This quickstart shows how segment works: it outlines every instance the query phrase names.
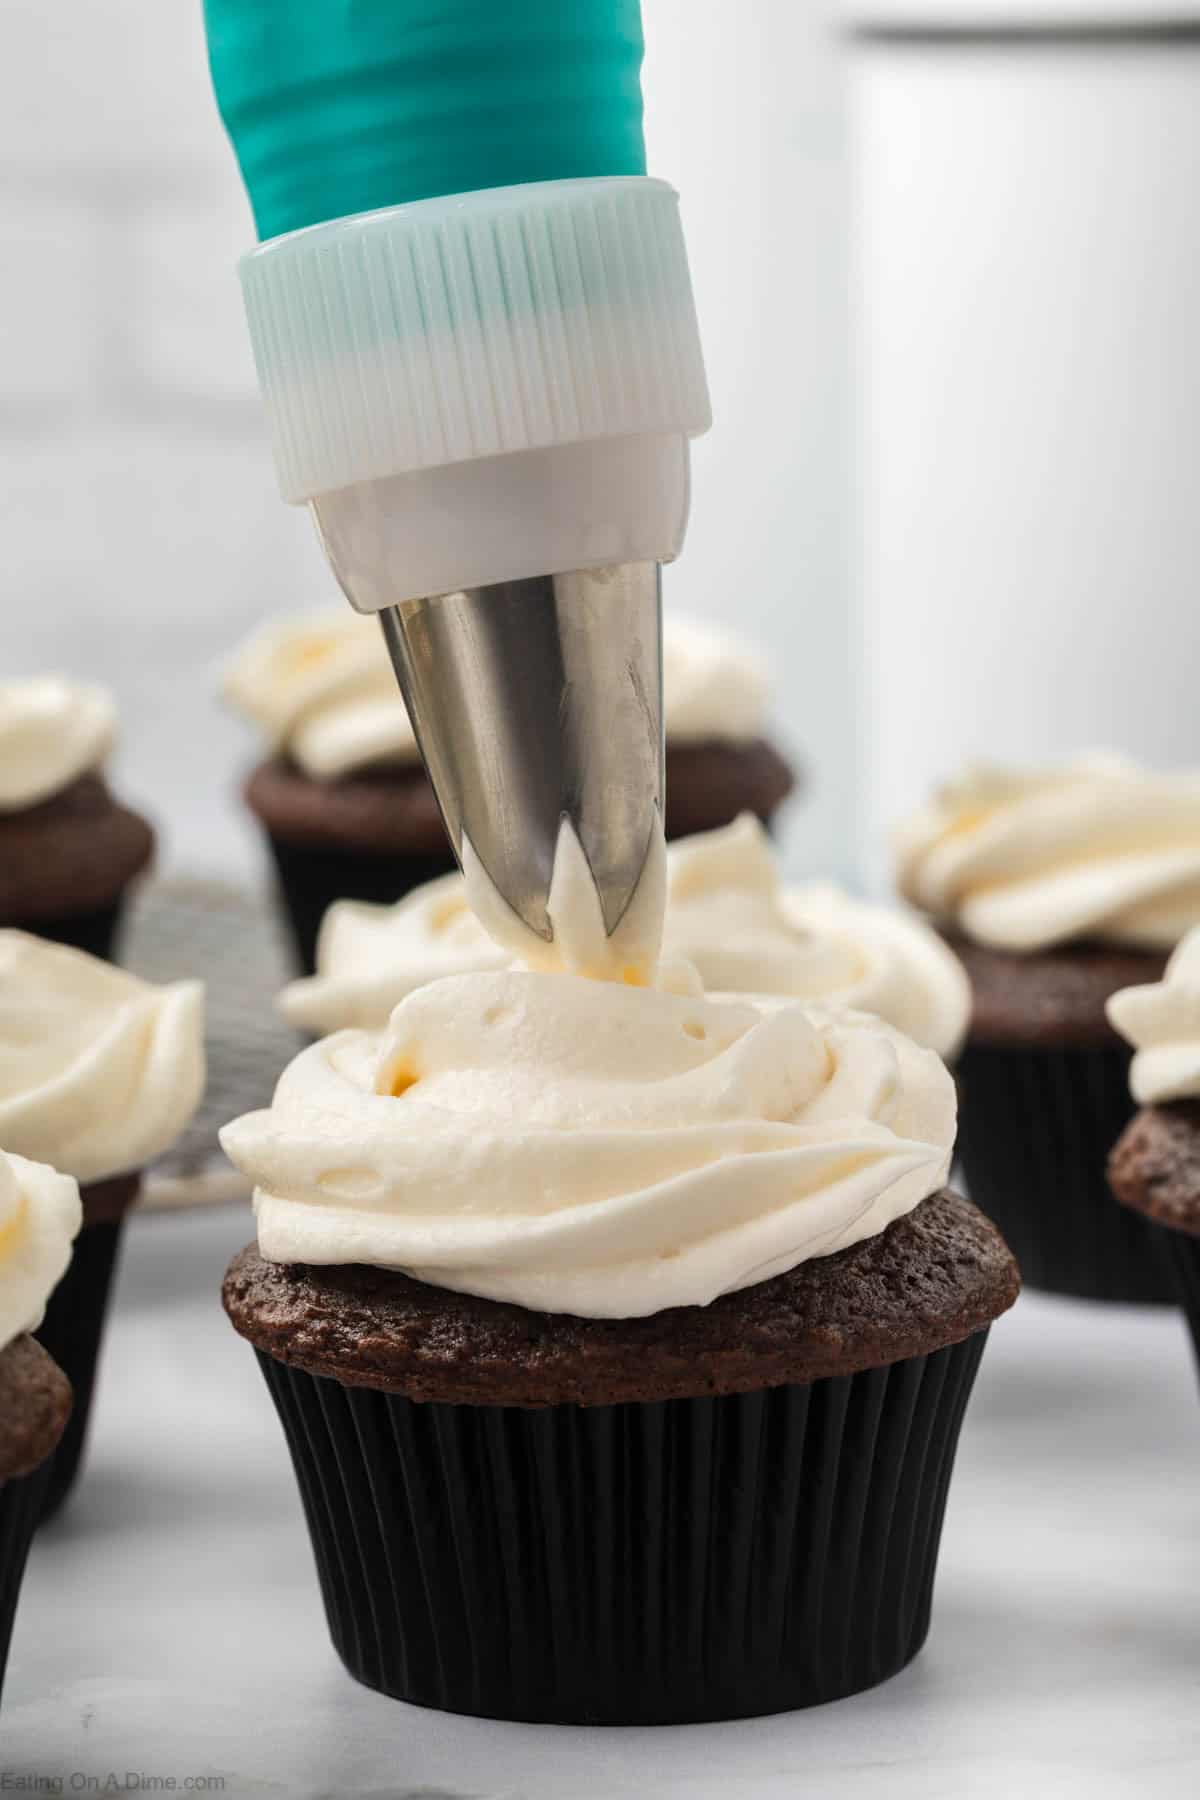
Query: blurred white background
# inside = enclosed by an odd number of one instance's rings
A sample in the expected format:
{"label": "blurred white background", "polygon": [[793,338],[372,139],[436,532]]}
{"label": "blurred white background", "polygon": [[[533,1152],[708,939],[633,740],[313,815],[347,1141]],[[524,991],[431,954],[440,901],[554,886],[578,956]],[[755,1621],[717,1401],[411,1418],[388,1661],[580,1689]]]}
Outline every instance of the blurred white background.
{"label": "blurred white background", "polygon": [[[695,448],[692,525],[683,560],[667,574],[667,601],[764,641],[776,672],[778,731],[808,765],[808,794],[789,816],[784,846],[793,869],[878,876],[882,826],[964,753],[1036,756],[1103,742],[1160,761],[1200,760],[1200,711],[1191,700],[1200,525],[1193,489],[1200,460],[1200,49],[1195,41],[862,46],[842,57],[825,0],[644,0],[649,166],[681,189],[717,425]],[[234,796],[253,738],[216,703],[217,668],[231,646],[265,612],[339,601],[304,517],[275,497],[233,266],[252,238],[248,207],[209,92],[199,0],[4,0],[0,60],[0,482],[7,604],[0,615],[0,671],[65,668],[112,684],[125,720],[119,782],[165,826],[165,866],[248,873],[258,852]],[[874,17],[1004,18],[991,0],[875,0]],[[1024,17],[1086,16],[1088,5],[1026,2]],[[1095,14],[1146,14],[1149,5],[1096,0]],[[850,367],[865,378],[855,432]],[[851,436],[866,454],[851,480]]]}

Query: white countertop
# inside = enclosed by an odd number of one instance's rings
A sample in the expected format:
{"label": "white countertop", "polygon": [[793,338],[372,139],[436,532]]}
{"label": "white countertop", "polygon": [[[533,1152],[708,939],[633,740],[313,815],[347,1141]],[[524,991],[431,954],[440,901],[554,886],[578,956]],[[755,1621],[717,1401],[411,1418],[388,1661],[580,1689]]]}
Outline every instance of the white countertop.
{"label": "white countertop", "polygon": [[912,1668],[874,1692],[818,1710],[722,1726],[625,1730],[510,1726],[409,1709],[358,1687],[339,1667],[327,1638],[297,1495],[279,1427],[249,1350],[228,1327],[215,1296],[226,1257],[251,1235],[244,1210],[230,1208],[136,1219],[131,1226],[84,1478],[66,1512],[35,1544],[18,1615],[0,1721],[0,1792],[39,1792],[135,1792],[135,1779],[222,1775],[225,1794],[416,1800],[591,1800],[629,1794],[644,1800],[862,1800],[1191,1800],[1200,1790],[1200,1400],[1181,1322],[1175,1315],[1076,1306],[1027,1297],[994,1330],[968,1416],[950,1499],[930,1641]]}

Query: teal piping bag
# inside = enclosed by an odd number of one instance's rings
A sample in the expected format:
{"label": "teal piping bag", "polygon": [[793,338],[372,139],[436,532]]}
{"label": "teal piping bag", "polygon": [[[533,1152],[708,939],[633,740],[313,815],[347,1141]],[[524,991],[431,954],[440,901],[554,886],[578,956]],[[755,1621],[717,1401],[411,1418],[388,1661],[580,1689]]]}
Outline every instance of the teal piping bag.
{"label": "teal piping bag", "polygon": [[378,615],[450,838],[478,898],[490,891],[528,961],[526,930],[551,941],[560,856],[590,868],[609,952],[592,935],[588,966],[640,967],[639,933],[661,903],[663,787],[659,565],[681,549],[689,504],[689,439],[709,426],[709,402],[676,193],[645,174],[640,86],[641,22],[636,0],[206,0],[210,57],[219,105],[239,159],[262,241],[240,264],[246,309],[283,497],[310,506],[331,568],[354,607]]}
{"label": "teal piping bag", "polygon": [[643,42],[638,0],[204,0],[210,59],[218,106],[238,158],[262,242],[241,261],[241,281],[281,491],[288,502],[311,505],[335,572],[355,607],[369,612],[415,597],[555,571],[675,557],[682,544],[689,500],[688,439],[708,428],[711,414],[676,193],[645,174],[640,77]]}

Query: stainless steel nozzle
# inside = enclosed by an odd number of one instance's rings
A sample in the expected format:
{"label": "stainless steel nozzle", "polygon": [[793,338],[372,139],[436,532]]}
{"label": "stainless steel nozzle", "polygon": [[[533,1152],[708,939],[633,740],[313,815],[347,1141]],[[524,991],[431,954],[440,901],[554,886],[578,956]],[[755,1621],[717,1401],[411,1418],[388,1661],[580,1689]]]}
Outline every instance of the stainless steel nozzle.
{"label": "stainless steel nozzle", "polygon": [[616,929],[636,888],[664,799],[660,570],[649,561],[525,579],[401,603],[380,612],[382,628],[455,853],[461,862],[464,834],[498,890],[527,925],[547,941],[554,935],[545,909],[562,817],[570,819],[592,869],[609,935]]}

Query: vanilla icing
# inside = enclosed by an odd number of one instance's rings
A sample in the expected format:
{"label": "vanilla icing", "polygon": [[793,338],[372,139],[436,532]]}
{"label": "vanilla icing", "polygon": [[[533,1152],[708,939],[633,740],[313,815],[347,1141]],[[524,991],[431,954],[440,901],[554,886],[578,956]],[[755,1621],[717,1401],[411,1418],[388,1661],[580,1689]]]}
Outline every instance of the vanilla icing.
{"label": "vanilla icing", "polygon": [[51,797],[103,764],[115,742],[116,716],[112,699],[103,689],[52,675],[31,679],[0,682],[0,813],[20,811]]}
{"label": "vanilla icing", "polygon": [[641,1316],[674,1305],[697,1305],[878,1233],[945,1183],[955,1131],[955,1087],[942,1062],[876,1019],[788,1004],[770,1008],[557,974],[504,971],[445,978],[415,990],[396,1009],[386,1032],[341,1031],[303,1051],[282,1074],[270,1108],[236,1120],[220,1134],[230,1160],[254,1182],[260,1251],[270,1260],[313,1264],[366,1263],[401,1269],[429,1282],[531,1307],[599,1317]]}
{"label": "vanilla icing", "polygon": [[72,1243],[81,1226],[82,1210],[77,1181],[47,1166],[0,1150],[0,1349],[24,1332],[34,1331],[41,1324],[49,1296],[67,1269]]}
{"label": "vanilla icing", "polygon": [[1130,1074],[1131,1093],[1140,1104],[1153,1105],[1200,1097],[1200,925],[1185,935],[1170,958],[1161,981],[1123,989],[1112,995],[1107,1003],[1108,1018],[1116,1030],[1135,1047]]}
{"label": "vanilla icing", "polygon": [[184,1128],[199,1103],[204,1088],[203,989],[195,980],[155,986],[90,955],[14,930],[0,930],[0,1146],[36,1161],[47,1162],[86,1183],[138,1169],[169,1146]]}
{"label": "vanilla icing", "polygon": [[983,765],[970,768],[902,829],[897,840],[899,886],[911,903],[984,945],[1026,953],[1085,938],[1149,949],[1170,949],[1200,916],[1200,773],[1155,773],[1117,758],[1093,756],[1024,774]]}

